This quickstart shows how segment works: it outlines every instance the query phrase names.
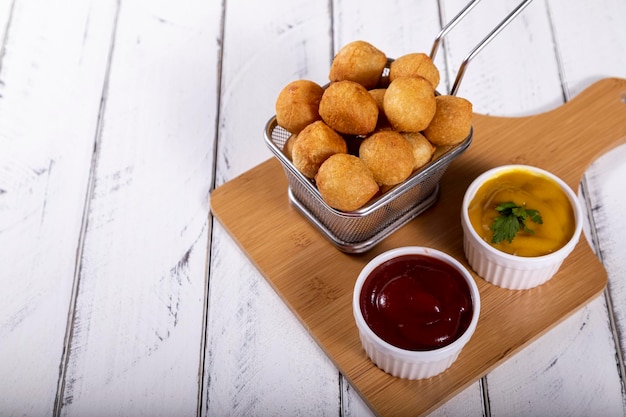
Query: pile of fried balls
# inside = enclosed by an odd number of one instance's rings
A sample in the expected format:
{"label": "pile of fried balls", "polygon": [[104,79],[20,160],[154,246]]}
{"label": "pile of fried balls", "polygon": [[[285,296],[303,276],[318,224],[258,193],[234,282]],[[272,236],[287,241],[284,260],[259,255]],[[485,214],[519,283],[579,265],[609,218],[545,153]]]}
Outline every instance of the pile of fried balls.
{"label": "pile of fried balls", "polygon": [[435,94],[440,78],[439,72],[429,56],[423,53],[409,53],[389,62],[386,54],[367,42],[359,40],[349,43],[342,47],[332,61],[329,76],[330,82],[325,88],[310,80],[295,80],[281,90],[276,101],[276,123],[291,134],[283,146],[283,152],[303,175],[314,180],[321,196],[330,207],[345,212],[358,210],[374,197],[407,179],[414,172],[429,163],[438,147],[455,145],[463,141],[470,133],[472,122],[472,103],[458,96]]}

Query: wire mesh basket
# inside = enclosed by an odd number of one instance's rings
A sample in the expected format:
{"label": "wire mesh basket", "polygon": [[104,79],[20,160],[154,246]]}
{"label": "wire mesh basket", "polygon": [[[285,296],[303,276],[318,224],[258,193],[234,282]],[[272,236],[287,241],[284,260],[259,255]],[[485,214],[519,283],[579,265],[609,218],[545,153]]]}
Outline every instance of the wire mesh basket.
{"label": "wire mesh basket", "polygon": [[[451,162],[460,155],[470,146],[473,136],[473,127],[462,142],[454,146],[438,148],[430,162],[413,173],[408,179],[370,200],[366,205],[355,211],[343,212],[330,207],[322,198],[313,180],[303,175],[283,152],[283,147],[291,133],[279,126],[274,115],[266,124],[264,135],[266,144],[283,166],[288,182],[288,195],[291,203],[327,238],[341,250],[348,253],[361,253],[367,251],[435,203],[439,192],[439,182]],[[461,65],[449,94],[455,95],[458,89],[466,68],[472,58],[527,6],[533,0],[525,0],[512,12],[475,47],[466,57]],[[480,0],[471,0],[439,33],[435,39],[430,55],[433,61],[441,40]]]}
{"label": "wire mesh basket", "polygon": [[291,134],[277,124],[276,118],[272,117],[266,125],[265,134],[266,144],[283,166],[289,184],[288,193],[291,203],[329,239],[342,251],[350,253],[360,253],[370,249],[390,234],[431,206],[437,199],[440,179],[450,163],[471,145],[472,131],[461,144],[438,150],[433,158],[427,165],[413,173],[408,179],[376,197],[359,209],[351,212],[343,212],[330,207],[322,198],[313,180],[304,176],[283,153],[283,145]]}

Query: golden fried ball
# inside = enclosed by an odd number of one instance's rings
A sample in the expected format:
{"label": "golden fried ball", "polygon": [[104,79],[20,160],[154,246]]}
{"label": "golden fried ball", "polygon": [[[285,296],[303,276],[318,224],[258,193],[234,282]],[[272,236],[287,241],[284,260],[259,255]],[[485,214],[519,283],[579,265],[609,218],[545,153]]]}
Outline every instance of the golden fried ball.
{"label": "golden fried ball", "polygon": [[375,100],[377,104],[379,111],[378,120],[376,130],[386,129],[391,128],[389,123],[385,115],[384,110],[384,105],[383,103],[384,99],[384,95],[386,91],[386,88],[378,88],[369,90],[369,92]]}
{"label": "golden fried ball", "polygon": [[341,133],[353,135],[364,135],[370,133],[375,129],[378,118],[378,108],[375,100],[367,90],[361,85],[352,81],[338,81],[330,84],[325,90],[320,102],[319,113],[324,121],[332,128]]}
{"label": "golden fried ball", "polygon": [[324,91],[322,87],[313,81],[305,80],[297,80],[287,84],[281,91],[278,96],[275,106],[277,123],[291,133],[298,133],[308,125],[313,122],[320,119],[319,110],[319,104]]}
{"label": "golden fried ball", "polygon": [[434,89],[436,89],[440,81],[440,74],[438,69],[429,56],[423,53],[411,53],[402,56],[393,61],[390,66],[389,73],[389,77],[391,81],[398,78],[420,76],[425,78],[430,81]]}
{"label": "golden fried ball", "polygon": [[423,133],[430,142],[437,146],[452,145],[460,143],[469,135],[472,124],[473,108],[471,102],[463,98],[450,95],[436,96],[436,112],[429,126],[425,129]]}
{"label": "golden fried ball", "polygon": [[359,156],[365,163],[372,172],[377,183],[381,185],[394,185],[403,181],[412,173],[414,164],[413,149],[411,145],[400,133],[390,130],[383,130],[375,133],[365,139],[361,144],[359,151]]}
{"label": "golden fried ball", "polygon": [[425,136],[418,132],[406,132],[402,134],[408,141],[412,147],[414,159],[414,163],[413,170],[417,170],[427,164],[431,159],[436,149]]}
{"label": "golden fried ball", "polygon": [[417,77],[413,78],[398,78],[391,82],[384,96],[384,112],[391,125],[397,130],[403,132],[419,132],[425,129],[430,123],[435,113],[436,105],[434,91],[431,83],[422,77]]}
{"label": "golden fried ball", "polygon": [[378,192],[379,188],[371,172],[360,158],[356,156],[348,154],[335,154],[328,158],[321,166],[315,178],[318,189],[323,199],[331,207],[343,211],[352,211],[356,210],[364,205]]}
{"label": "golden fried ball", "polygon": [[282,149],[285,156],[290,160],[292,160],[293,156],[292,157],[293,146],[297,138],[297,134],[291,134],[285,142]]}
{"label": "golden fried ball", "polygon": [[341,48],[333,60],[329,74],[329,79],[331,82],[347,80],[353,81],[362,85],[367,89],[375,87],[378,83],[381,77],[387,62],[387,58],[385,54],[369,43],[364,41],[359,40],[347,44]]}
{"label": "golden fried ball", "polygon": [[321,164],[329,157],[335,153],[347,153],[347,146],[343,137],[336,132],[322,121],[316,121],[304,128],[298,135],[292,149],[292,161],[295,167],[304,174],[307,178],[314,178]]}
{"label": "golden fried ball", "polygon": [[369,90],[370,95],[374,98],[379,109],[379,111],[383,111],[383,100],[386,89],[384,88],[377,88]]}

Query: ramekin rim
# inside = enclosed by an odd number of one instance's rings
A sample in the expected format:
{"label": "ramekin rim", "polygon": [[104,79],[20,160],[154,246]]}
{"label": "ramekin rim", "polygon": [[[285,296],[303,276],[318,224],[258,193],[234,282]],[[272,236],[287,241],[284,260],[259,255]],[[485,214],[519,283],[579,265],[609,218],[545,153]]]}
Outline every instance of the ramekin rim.
{"label": "ramekin rim", "polygon": [[[486,250],[491,254],[504,260],[518,262],[522,261],[528,264],[537,263],[544,263],[549,261],[553,258],[563,259],[572,251],[579,241],[583,226],[583,210],[576,194],[569,185],[556,175],[546,170],[533,165],[521,164],[508,164],[491,168],[481,174],[473,180],[467,188],[464,194],[461,206],[461,219],[463,228],[467,230],[481,248]],[[485,181],[490,178],[499,173],[517,169],[525,169],[532,172],[542,174],[555,181],[566,195],[574,212],[575,227],[574,232],[568,242],[556,251],[543,255],[531,257],[523,257],[506,253],[495,248],[479,236],[471,224],[469,219],[468,208],[470,203],[476,192]]]}
{"label": "ramekin rim", "polygon": [[[480,314],[481,303],[480,292],[472,274],[462,263],[449,254],[440,250],[423,246],[403,246],[388,250],[371,259],[361,270],[355,283],[352,300],[353,308],[353,314],[360,332],[364,332],[369,340],[395,356],[406,360],[427,362],[439,360],[457,353],[465,346],[472,336],[477,326]],[[459,337],[449,344],[435,349],[427,350],[409,350],[400,348],[384,340],[373,331],[364,319],[360,306],[360,293],[365,280],[373,270],[377,266],[388,260],[407,254],[419,254],[433,257],[448,263],[460,272],[467,282],[472,300],[472,318],[467,328]]]}

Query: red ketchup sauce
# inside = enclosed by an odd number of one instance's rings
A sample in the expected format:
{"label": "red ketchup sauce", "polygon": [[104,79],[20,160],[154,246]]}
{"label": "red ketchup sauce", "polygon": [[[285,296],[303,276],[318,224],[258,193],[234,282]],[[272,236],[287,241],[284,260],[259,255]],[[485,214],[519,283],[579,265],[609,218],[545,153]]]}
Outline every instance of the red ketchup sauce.
{"label": "red ketchup sauce", "polygon": [[473,308],[469,286],[459,271],[443,261],[423,255],[403,255],[385,262],[374,269],[364,282],[360,296],[360,307],[366,322],[377,335],[390,344],[403,349],[417,351],[435,349],[452,343],[467,329],[471,321]]}

